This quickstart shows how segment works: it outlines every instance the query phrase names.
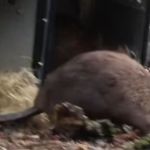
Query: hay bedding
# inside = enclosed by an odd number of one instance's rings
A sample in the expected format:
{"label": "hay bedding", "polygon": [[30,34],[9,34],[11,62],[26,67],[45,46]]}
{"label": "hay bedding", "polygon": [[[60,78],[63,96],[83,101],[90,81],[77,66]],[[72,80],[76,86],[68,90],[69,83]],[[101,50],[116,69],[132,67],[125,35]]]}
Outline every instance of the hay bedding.
{"label": "hay bedding", "polygon": [[0,114],[6,114],[8,113],[21,111],[32,106],[33,106],[34,99],[38,91],[38,89],[36,85],[39,82],[37,78],[33,75],[31,71],[26,69],[21,69],[20,71],[16,72],[6,71],[8,72],[0,72]]}
{"label": "hay bedding", "polygon": [[[105,142],[105,140],[95,139],[95,143],[88,142],[84,141],[74,141],[63,137],[62,141],[62,136],[58,135],[52,135],[49,129],[49,122],[46,115],[41,114],[33,117],[31,119],[21,122],[17,122],[2,124],[0,126],[0,150],[131,150],[134,148],[126,148],[128,147],[132,147],[133,141],[137,139],[137,137],[133,135],[132,137],[127,135],[124,139],[122,135],[118,135],[113,139],[115,139],[113,144]],[[0,75],[0,114],[4,114],[21,111],[33,105],[34,99],[38,91],[36,84],[40,81],[36,78],[35,78],[31,71],[27,69],[23,69],[18,72],[11,72],[13,71],[5,72],[1,72]]]}

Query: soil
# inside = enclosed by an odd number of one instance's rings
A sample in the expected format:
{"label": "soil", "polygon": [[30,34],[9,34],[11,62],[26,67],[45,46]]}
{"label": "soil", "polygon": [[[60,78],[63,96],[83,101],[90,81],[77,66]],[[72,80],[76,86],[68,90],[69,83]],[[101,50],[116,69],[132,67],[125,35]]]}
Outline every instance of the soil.
{"label": "soil", "polygon": [[[26,126],[27,127],[20,128],[16,127],[16,129],[12,129],[11,127],[6,127],[3,132],[2,130],[0,133],[0,150],[41,150],[41,149],[44,150],[99,150],[103,149],[99,147],[105,147],[106,147],[110,149],[114,149],[116,150],[117,146],[113,148],[113,145],[109,144],[101,143],[99,143],[103,145],[101,146],[93,146],[93,144],[88,143],[84,141],[80,142],[68,141],[61,141],[59,136],[51,136],[47,133],[45,133],[46,131],[42,130],[39,132],[35,130],[32,130],[32,131]],[[119,150],[119,148],[118,146],[118,150]],[[105,149],[107,148],[103,148]],[[120,149],[121,150],[121,147]]]}
{"label": "soil", "polygon": [[113,141],[113,142],[106,141],[108,140],[106,139],[100,139],[96,138],[92,141],[88,140],[89,141],[83,140],[73,140],[68,138],[61,135],[53,135],[49,127],[48,126],[40,125],[42,126],[37,126],[36,121],[32,119],[30,120],[25,120],[21,122],[9,123],[2,124],[0,127],[0,150],[128,150],[127,148],[134,143],[134,141],[138,139],[139,138],[134,132],[124,133],[119,134],[114,136]]}

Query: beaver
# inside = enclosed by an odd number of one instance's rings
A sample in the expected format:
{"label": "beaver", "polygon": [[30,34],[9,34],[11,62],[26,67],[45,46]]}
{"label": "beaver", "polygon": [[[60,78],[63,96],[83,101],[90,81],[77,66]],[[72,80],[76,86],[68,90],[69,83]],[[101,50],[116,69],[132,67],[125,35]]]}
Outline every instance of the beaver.
{"label": "beaver", "polygon": [[22,112],[12,114],[4,115],[0,115],[0,122],[3,122],[25,118],[39,113],[44,112],[50,116],[55,105],[66,101],[82,108],[87,116],[92,119],[103,119],[107,118],[114,122],[121,124],[127,124],[132,126],[140,130],[144,134],[148,133],[150,129],[150,120],[149,116],[150,112],[150,73],[146,71],[142,65],[135,60],[124,54],[105,50],[101,51],[96,51],[83,53],[75,57],[58,68],[47,76],[36,97],[34,107],[26,110]]}

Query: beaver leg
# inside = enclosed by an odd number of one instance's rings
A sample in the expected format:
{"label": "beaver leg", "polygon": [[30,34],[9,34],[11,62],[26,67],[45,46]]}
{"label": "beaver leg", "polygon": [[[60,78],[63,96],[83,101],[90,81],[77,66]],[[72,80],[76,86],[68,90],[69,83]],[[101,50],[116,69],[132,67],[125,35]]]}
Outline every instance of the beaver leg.
{"label": "beaver leg", "polygon": [[111,117],[113,122],[119,122],[117,123],[127,124],[133,126],[135,128],[139,129],[141,134],[148,134],[150,131],[150,121],[147,116],[144,112],[144,110],[143,110],[137,106],[132,104],[128,105],[123,105],[123,107],[116,107],[118,108],[112,111],[114,112],[111,112]]}

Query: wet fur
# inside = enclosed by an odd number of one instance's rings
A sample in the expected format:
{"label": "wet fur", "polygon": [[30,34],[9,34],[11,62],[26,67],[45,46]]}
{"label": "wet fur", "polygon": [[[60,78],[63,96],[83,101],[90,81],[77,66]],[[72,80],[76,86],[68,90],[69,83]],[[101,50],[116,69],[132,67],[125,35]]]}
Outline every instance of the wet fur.
{"label": "wet fur", "polygon": [[79,55],[49,75],[46,80],[44,86],[41,90],[37,99],[36,98],[35,106],[50,115],[52,109],[55,104],[60,103],[64,101],[68,101],[83,108],[88,116],[93,119],[99,118],[109,118],[113,121],[121,123],[125,123],[131,125],[140,129],[144,133],[150,130],[150,123],[148,118],[147,120],[147,116],[150,113],[149,108],[150,104],[149,100],[150,94],[150,74],[137,62],[131,59],[126,55],[119,53],[112,52],[106,51],[99,51],[95,52],[91,52]]}
{"label": "wet fur", "polygon": [[[150,109],[150,73],[145,70],[143,66],[136,61],[130,58],[125,54],[107,51],[96,51],[94,52],[90,52],[78,55],[68,62],[53,72],[48,75],[43,86],[41,88],[39,92],[35,101],[34,111],[32,113],[38,110],[42,112],[46,112],[50,116],[55,105],[66,101],[79,106],[83,108],[87,116],[88,116],[92,119],[99,119],[108,118],[115,122],[123,124],[128,124],[133,126],[139,129],[144,133],[148,133],[150,129],[150,123],[149,119]],[[17,119],[22,118],[25,116],[22,111],[22,117],[20,114],[19,118],[14,118]],[[2,121],[7,121],[7,117],[6,120],[4,118]],[[1,121],[1,115],[0,120]]]}

